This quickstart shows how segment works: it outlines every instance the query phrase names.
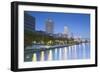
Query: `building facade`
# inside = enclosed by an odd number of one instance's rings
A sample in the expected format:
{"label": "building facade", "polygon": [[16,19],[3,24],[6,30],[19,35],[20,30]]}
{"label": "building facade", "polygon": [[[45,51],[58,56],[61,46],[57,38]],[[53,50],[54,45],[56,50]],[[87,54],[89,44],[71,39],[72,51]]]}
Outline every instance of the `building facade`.
{"label": "building facade", "polygon": [[67,26],[64,26],[64,34],[68,34],[69,33],[68,28]]}
{"label": "building facade", "polygon": [[24,29],[27,30],[31,31],[35,31],[35,17],[34,17],[30,15],[26,12],[24,12]]}
{"label": "building facade", "polygon": [[45,29],[46,33],[53,34],[54,30],[54,23],[52,19],[48,18],[46,21],[45,25]]}
{"label": "building facade", "polygon": [[63,36],[67,38],[69,35],[69,31],[67,26],[64,26],[64,29]]}

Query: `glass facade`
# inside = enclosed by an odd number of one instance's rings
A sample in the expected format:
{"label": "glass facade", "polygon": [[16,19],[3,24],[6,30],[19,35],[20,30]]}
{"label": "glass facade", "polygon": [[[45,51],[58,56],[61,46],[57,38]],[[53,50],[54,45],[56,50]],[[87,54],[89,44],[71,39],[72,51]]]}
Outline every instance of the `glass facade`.
{"label": "glass facade", "polygon": [[27,30],[31,31],[35,31],[35,17],[32,16],[25,12],[24,13],[24,29]]}

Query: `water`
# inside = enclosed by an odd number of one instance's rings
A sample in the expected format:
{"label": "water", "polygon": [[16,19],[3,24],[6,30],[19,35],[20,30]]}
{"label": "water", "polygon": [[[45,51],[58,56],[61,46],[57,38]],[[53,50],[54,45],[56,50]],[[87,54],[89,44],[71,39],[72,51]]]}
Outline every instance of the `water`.
{"label": "water", "polygon": [[[29,61],[49,61],[62,60],[68,60],[81,59],[89,59],[90,57],[90,44],[88,43],[82,43],[82,44],[70,46],[69,47],[57,48],[52,49],[38,52],[32,53],[32,56],[31,57],[29,56],[27,59],[26,57],[27,61],[26,59],[27,62],[28,60],[28,59],[29,58],[33,58],[31,59]],[[26,56],[27,57],[28,53]]]}

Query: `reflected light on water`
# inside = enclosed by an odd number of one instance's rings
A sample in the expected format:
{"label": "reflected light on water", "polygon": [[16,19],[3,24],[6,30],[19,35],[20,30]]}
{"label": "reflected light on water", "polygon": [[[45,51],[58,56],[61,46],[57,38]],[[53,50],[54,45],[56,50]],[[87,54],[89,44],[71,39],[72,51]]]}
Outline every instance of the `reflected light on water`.
{"label": "reflected light on water", "polygon": [[[68,60],[81,59],[89,59],[90,57],[90,47],[89,43],[83,43],[79,45],[75,45],[67,47],[59,48],[55,48],[48,50],[41,51],[37,53],[38,52],[34,52],[32,55],[32,61],[46,61],[59,60]],[[27,54],[26,57],[27,59]]]}

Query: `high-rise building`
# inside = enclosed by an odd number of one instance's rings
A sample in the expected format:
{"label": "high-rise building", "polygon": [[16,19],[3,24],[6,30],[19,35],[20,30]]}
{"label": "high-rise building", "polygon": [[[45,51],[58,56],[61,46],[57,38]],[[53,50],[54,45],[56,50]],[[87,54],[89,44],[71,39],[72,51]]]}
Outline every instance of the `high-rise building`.
{"label": "high-rise building", "polygon": [[48,18],[46,21],[45,25],[45,29],[46,33],[53,34],[54,28],[54,23],[52,19]]}
{"label": "high-rise building", "polygon": [[68,27],[66,26],[64,26],[64,34],[68,34],[69,32],[68,31]]}
{"label": "high-rise building", "polygon": [[64,35],[63,33],[64,37],[68,37],[69,35],[69,31],[67,26],[64,26]]}
{"label": "high-rise building", "polygon": [[27,30],[31,31],[35,31],[35,17],[32,16],[26,12],[24,12],[24,29]]}

